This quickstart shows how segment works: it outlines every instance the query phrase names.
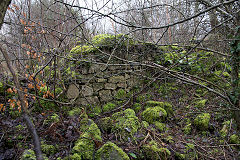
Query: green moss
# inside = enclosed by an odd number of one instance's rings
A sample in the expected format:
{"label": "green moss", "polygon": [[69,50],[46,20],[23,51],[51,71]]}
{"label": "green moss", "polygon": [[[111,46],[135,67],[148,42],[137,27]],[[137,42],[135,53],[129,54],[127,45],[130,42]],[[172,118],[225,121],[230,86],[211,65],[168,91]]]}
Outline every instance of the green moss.
{"label": "green moss", "polygon": [[163,122],[167,116],[167,112],[161,107],[157,106],[153,108],[147,108],[147,109],[143,111],[142,116],[143,120],[144,120],[151,124],[154,124],[155,121],[158,121]]}
{"label": "green moss", "polygon": [[221,130],[220,131],[221,137],[224,138],[227,136],[229,129],[230,125],[230,121],[229,120],[224,122],[223,121],[223,126]]}
{"label": "green moss", "polygon": [[71,117],[79,115],[82,113],[82,108],[74,108],[74,109],[68,112],[68,115]]}
{"label": "green moss", "polygon": [[97,49],[97,48],[94,47],[89,45],[84,45],[82,46],[77,46],[70,51],[70,56],[77,55],[86,55],[90,53],[92,53],[98,50]]}
{"label": "green moss", "polygon": [[56,88],[55,91],[56,95],[58,95],[62,92],[63,92],[62,88]]}
{"label": "green moss", "polygon": [[152,101],[147,101],[144,108],[146,109],[146,108],[158,106],[164,108],[166,112],[170,115],[174,113],[173,112],[172,105],[170,103],[166,102]]}
{"label": "green moss", "polygon": [[151,100],[152,101],[147,101],[145,105],[145,109],[146,108],[152,107],[159,106],[163,108],[164,106],[164,102],[155,101]]}
{"label": "green moss", "polygon": [[198,129],[202,131],[204,131],[208,129],[210,118],[210,114],[208,113],[203,113],[199,115],[194,119],[194,124],[197,128]]}
{"label": "green moss", "polygon": [[162,131],[161,132],[165,131],[166,127],[167,126],[163,123],[156,121],[154,124],[158,130]]}
{"label": "green moss", "polygon": [[108,112],[114,109],[116,106],[115,104],[108,102],[110,103],[105,104],[102,108],[103,112]]}
{"label": "green moss", "polygon": [[96,159],[99,160],[113,159],[120,160],[130,160],[130,159],[126,153],[120,148],[118,146],[111,142],[108,142],[102,146],[97,152],[96,155]]}
{"label": "green moss", "polygon": [[45,120],[44,120],[43,124],[57,123],[60,121],[59,114],[58,116],[55,112],[54,114],[50,116]]}
{"label": "green moss", "polygon": [[167,160],[171,154],[171,152],[166,148],[160,148],[157,143],[157,142],[153,140],[151,141],[147,144],[143,145],[143,152],[144,152],[147,159],[162,160]]}
{"label": "green moss", "polygon": [[186,134],[191,134],[191,129],[192,131],[191,124],[190,122],[189,124],[188,124],[183,128],[183,132]]}
{"label": "green moss", "polygon": [[142,109],[142,105],[139,103],[135,103],[132,108],[133,108],[133,110],[137,113]]}
{"label": "green moss", "polygon": [[55,145],[50,145],[42,143],[41,146],[42,152],[49,156],[50,155],[52,155],[56,153],[57,151],[57,147],[53,146]]}
{"label": "green moss", "polygon": [[72,155],[69,157],[71,160],[82,160],[81,155],[80,155],[76,153]]}
{"label": "green moss", "polygon": [[112,119],[109,117],[103,117],[105,118],[101,118],[99,121],[99,128],[106,132],[110,131],[113,125]]}
{"label": "green moss", "polygon": [[123,89],[119,89],[115,96],[115,98],[119,99],[123,99],[126,98],[127,95],[125,90]]}
{"label": "green moss", "polygon": [[19,131],[23,130],[24,128],[24,126],[19,124],[19,126],[18,124],[15,128]]}
{"label": "green moss", "polygon": [[138,130],[141,126],[140,122],[139,121],[138,117],[136,117],[134,110],[130,109],[126,109],[125,111],[114,113],[111,118],[114,122],[112,130],[113,132],[118,134],[119,136],[120,134],[123,139],[124,140],[128,140],[128,138],[134,138],[134,135]]}
{"label": "green moss", "polygon": [[176,152],[175,155],[176,159],[179,160],[185,160],[186,159],[186,155],[184,154],[183,154]]}
{"label": "green moss", "polygon": [[145,127],[145,129],[149,127],[149,123],[145,121],[142,121],[142,125],[144,129]]}
{"label": "green moss", "polygon": [[230,136],[229,142],[233,144],[240,144],[240,139],[238,135],[234,134]]}
{"label": "green moss", "polygon": [[[36,158],[35,154],[33,150],[29,149],[30,150],[25,150],[22,155],[20,159],[23,160],[36,160]],[[43,156],[44,160],[48,160],[48,159],[44,154]]]}
{"label": "green moss", "polygon": [[207,103],[207,99],[205,99],[195,102],[195,107],[200,108],[201,108],[205,107],[206,101]]}
{"label": "green moss", "polygon": [[75,144],[75,146],[73,147],[73,151],[74,155],[75,153],[79,155],[84,159],[88,159],[91,160],[93,159],[93,155],[95,150],[95,142],[98,141],[102,142],[101,133],[97,125],[93,122],[92,122],[88,129],[82,134],[81,133],[80,137]]}

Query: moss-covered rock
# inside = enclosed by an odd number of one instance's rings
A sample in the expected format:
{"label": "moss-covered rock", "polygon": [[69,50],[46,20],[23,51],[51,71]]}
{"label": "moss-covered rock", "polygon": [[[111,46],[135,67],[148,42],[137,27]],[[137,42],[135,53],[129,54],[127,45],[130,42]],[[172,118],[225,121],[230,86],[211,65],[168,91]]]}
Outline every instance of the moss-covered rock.
{"label": "moss-covered rock", "polygon": [[160,130],[162,132],[166,130],[166,125],[163,123],[156,121],[154,124],[158,130]]}
{"label": "moss-covered rock", "polygon": [[99,160],[111,160],[109,159],[114,160],[130,160],[130,159],[126,153],[120,148],[115,144],[111,142],[108,142],[102,146],[97,152],[96,155],[96,159]]}
{"label": "moss-covered rock", "polygon": [[116,94],[115,97],[117,99],[122,99],[126,98],[127,94],[125,90],[123,89],[119,89]]}
{"label": "moss-covered rock", "polygon": [[203,99],[195,102],[195,107],[200,108],[206,107],[205,106],[205,105],[207,101],[207,99]]}
{"label": "moss-covered rock", "polygon": [[142,105],[139,103],[135,103],[135,105],[134,103],[132,107],[133,109],[137,114],[142,108]]}
{"label": "moss-covered rock", "polygon": [[229,131],[230,123],[229,119],[228,121],[223,122],[223,126],[221,130],[220,131],[221,137],[224,138],[226,137]]}
{"label": "moss-covered rock", "polygon": [[233,144],[240,144],[240,139],[238,135],[234,134],[230,136],[229,142]]}
{"label": "moss-covered rock", "polygon": [[70,116],[71,117],[75,116],[79,116],[82,112],[82,108],[75,108],[71,110],[68,112],[69,117]]}
{"label": "moss-covered rock", "polygon": [[109,132],[112,128],[113,124],[113,120],[109,117],[105,117],[100,119],[98,125],[99,123],[99,128],[104,131],[107,132]]}
{"label": "moss-covered rock", "polygon": [[143,145],[143,147],[142,151],[144,152],[146,159],[162,160],[167,160],[171,154],[171,153],[167,148],[163,148],[159,147],[156,141],[153,140],[151,141],[147,144]]}
{"label": "moss-covered rock", "polygon": [[203,113],[199,115],[194,119],[194,124],[196,127],[198,129],[202,131],[204,131],[208,129],[209,125],[210,118],[210,114],[208,113]]}
{"label": "moss-covered rock", "polygon": [[183,128],[183,132],[186,134],[191,134],[192,128],[191,126],[193,125],[190,123],[188,124]]}
{"label": "moss-covered rock", "polygon": [[116,106],[115,104],[108,102],[110,103],[105,104],[102,108],[103,113],[104,112],[108,112],[114,109]]}
{"label": "moss-covered rock", "polygon": [[43,124],[57,123],[61,120],[60,119],[59,115],[58,115],[55,113],[54,113],[50,116],[45,120],[44,120]]}
{"label": "moss-covered rock", "polygon": [[[23,160],[36,160],[36,157],[34,151],[31,149],[27,150],[25,150],[22,155],[20,159]],[[45,156],[47,155],[43,155],[44,160],[48,160],[49,159]]]}
{"label": "moss-covered rock", "polygon": [[151,108],[147,108],[147,109],[143,111],[142,116],[143,120],[144,120],[151,124],[154,124],[155,121],[163,122],[167,116],[167,112],[162,107],[158,106]]}
{"label": "moss-covered rock", "polygon": [[[79,138],[75,144],[75,146],[73,148],[73,153],[80,155],[83,159],[87,159],[91,160],[93,159],[93,155],[95,150],[95,142],[99,141],[102,142],[101,133],[98,127],[93,121],[88,121],[91,123],[84,133],[81,134]],[[85,125],[84,128],[86,128]],[[78,155],[74,155],[76,156]]]}
{"label": "moss-covered rock", "polygon": [[49,156],[50,155],[52,155],[56,153],[58,149],[57,148],[57,147],[53,145],[50,145],[43,143],[41,145],[42,152]]}
{"label": "moss-covered rock", "polygon": [[166,102],[152,101],[147,101],[144,108],[146,109],[146,108],[158,106],[164,108],[168,115],[174,114],[173,113],[172,105],[170,103]]}
{"label": "moss-covered rock", "polygon": [[136,117],[134,110],[130,109],[127,109],[121,112],[114,113],[111,118],[114,122],[112,130],[113,132],[118,134],[119,136],[120,134],[123,139],[124,140],[128,140],[130,138],[134,138],[134,135],[138,130],[141,126],[141,122],[140,124],[138,117]]}
{"label": "moss-covered rock", "polygon": [[80,155],[76,153],[72,155],[69,157],[65,159],[68,160],[70,159],[71,160],[82,160],[81,155]]}

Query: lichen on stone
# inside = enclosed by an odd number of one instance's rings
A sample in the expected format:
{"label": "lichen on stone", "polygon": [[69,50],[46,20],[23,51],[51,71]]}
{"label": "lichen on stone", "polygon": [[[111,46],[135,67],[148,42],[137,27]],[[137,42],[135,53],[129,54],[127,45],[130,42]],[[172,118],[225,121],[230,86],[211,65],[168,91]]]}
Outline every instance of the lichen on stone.
{"label": "lichen on stone", "polygon": [[157,106],[152,108],[147,108],[147,109],[143,111],[142,116],[143,120],[144,120],[151,124],[154,124],[155,121],[163,122],[167,116],[167,112],[161,107]]}
{"label": "lichen on stone", "polygon": [[194,119],[194,124],[196,127],[198,129],[202,131],[204,131],[208,129],[209,125],[210,118],[210,114],[208,113],[203,113],[199,115]]}
{"label": "lichen on stone", "polygon": [[96,159],[99,160],[105,160],[109,159],[120,160],[130,160],[130,159],[126,153],[120,148],[115,144],[111,142],[108,142],[104,144],[96,153]]}
{"label": "lichen on stone", "polygon": [[153,140],[151,141],[147,144],[143,145],[143,149],[142,151],[144,152],[146,160],[147,159],[162,160],[167,160],[171,154],[171,152],[166,148],[162,148],[158,145],[156,141]]}

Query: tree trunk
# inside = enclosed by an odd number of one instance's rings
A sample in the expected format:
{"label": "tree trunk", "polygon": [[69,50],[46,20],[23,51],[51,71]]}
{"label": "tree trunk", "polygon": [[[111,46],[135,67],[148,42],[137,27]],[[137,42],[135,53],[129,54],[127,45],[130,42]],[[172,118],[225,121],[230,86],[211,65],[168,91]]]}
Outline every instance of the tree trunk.
{"label": "tree trunk", "polygon": [[0,3],[0,29],[1,29],[3,22],[6,11],[8,7],[11,2],[11,0],[1,0]]}

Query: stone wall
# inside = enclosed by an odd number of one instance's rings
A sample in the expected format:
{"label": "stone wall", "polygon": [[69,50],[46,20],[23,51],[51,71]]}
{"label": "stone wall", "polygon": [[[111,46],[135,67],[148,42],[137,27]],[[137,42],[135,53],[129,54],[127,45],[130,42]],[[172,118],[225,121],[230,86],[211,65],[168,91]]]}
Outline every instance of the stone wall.
{"label": "stone wall", "polygon": [[68,99],[73,99],[77,98],[77,104],[83,105],[92,104],[100,104],[108,102],[114,99],[119,90],[124,90],[126,93],[130,91],[135,84],[136,86],[139,82],[139,79],[137,73],[141,71],[141,67],[138,66],[132,67],[129,65],[109,66],[97,64],[91,64],[90,66],[86,66],[81,68],[79,72],[81,78],[75,83],[70,84],[68,89],[67,94]]}
{"label": "stone wall", "polygon": [[[98,49],[96,49],[91,46],[84,45],[73,48],[70,54],[72,58],[79,59],[84,59],[84,61],[80,61],[72,63],[71,64],[80,76],[76,79],[74,84],[70,84],[67,93],[67,97],[70,99],[77,99],[77,104],[83,105],[92,104],[103,104],[113,100],[120,89],[128,92],[134,87],[132,86],[140,85],[140,81],[139,81],[146,72],[146,68],[140,65],[142,61],[152,61],[156,55],[161,55],[160,50],[156,45],[145,43],[147,44],[132,42],[134,45],[129,46],[121,45],[121,47],[113,49],[112,45],[105,45],[108,41],[112,42],[114,40],[107,38],[102,38],[101,45],[104,44],[104,47],[98,45]],[[140,63],[132,63],[135,62],[140,62]],[[126,41],[123,42],[126,44]]]}

